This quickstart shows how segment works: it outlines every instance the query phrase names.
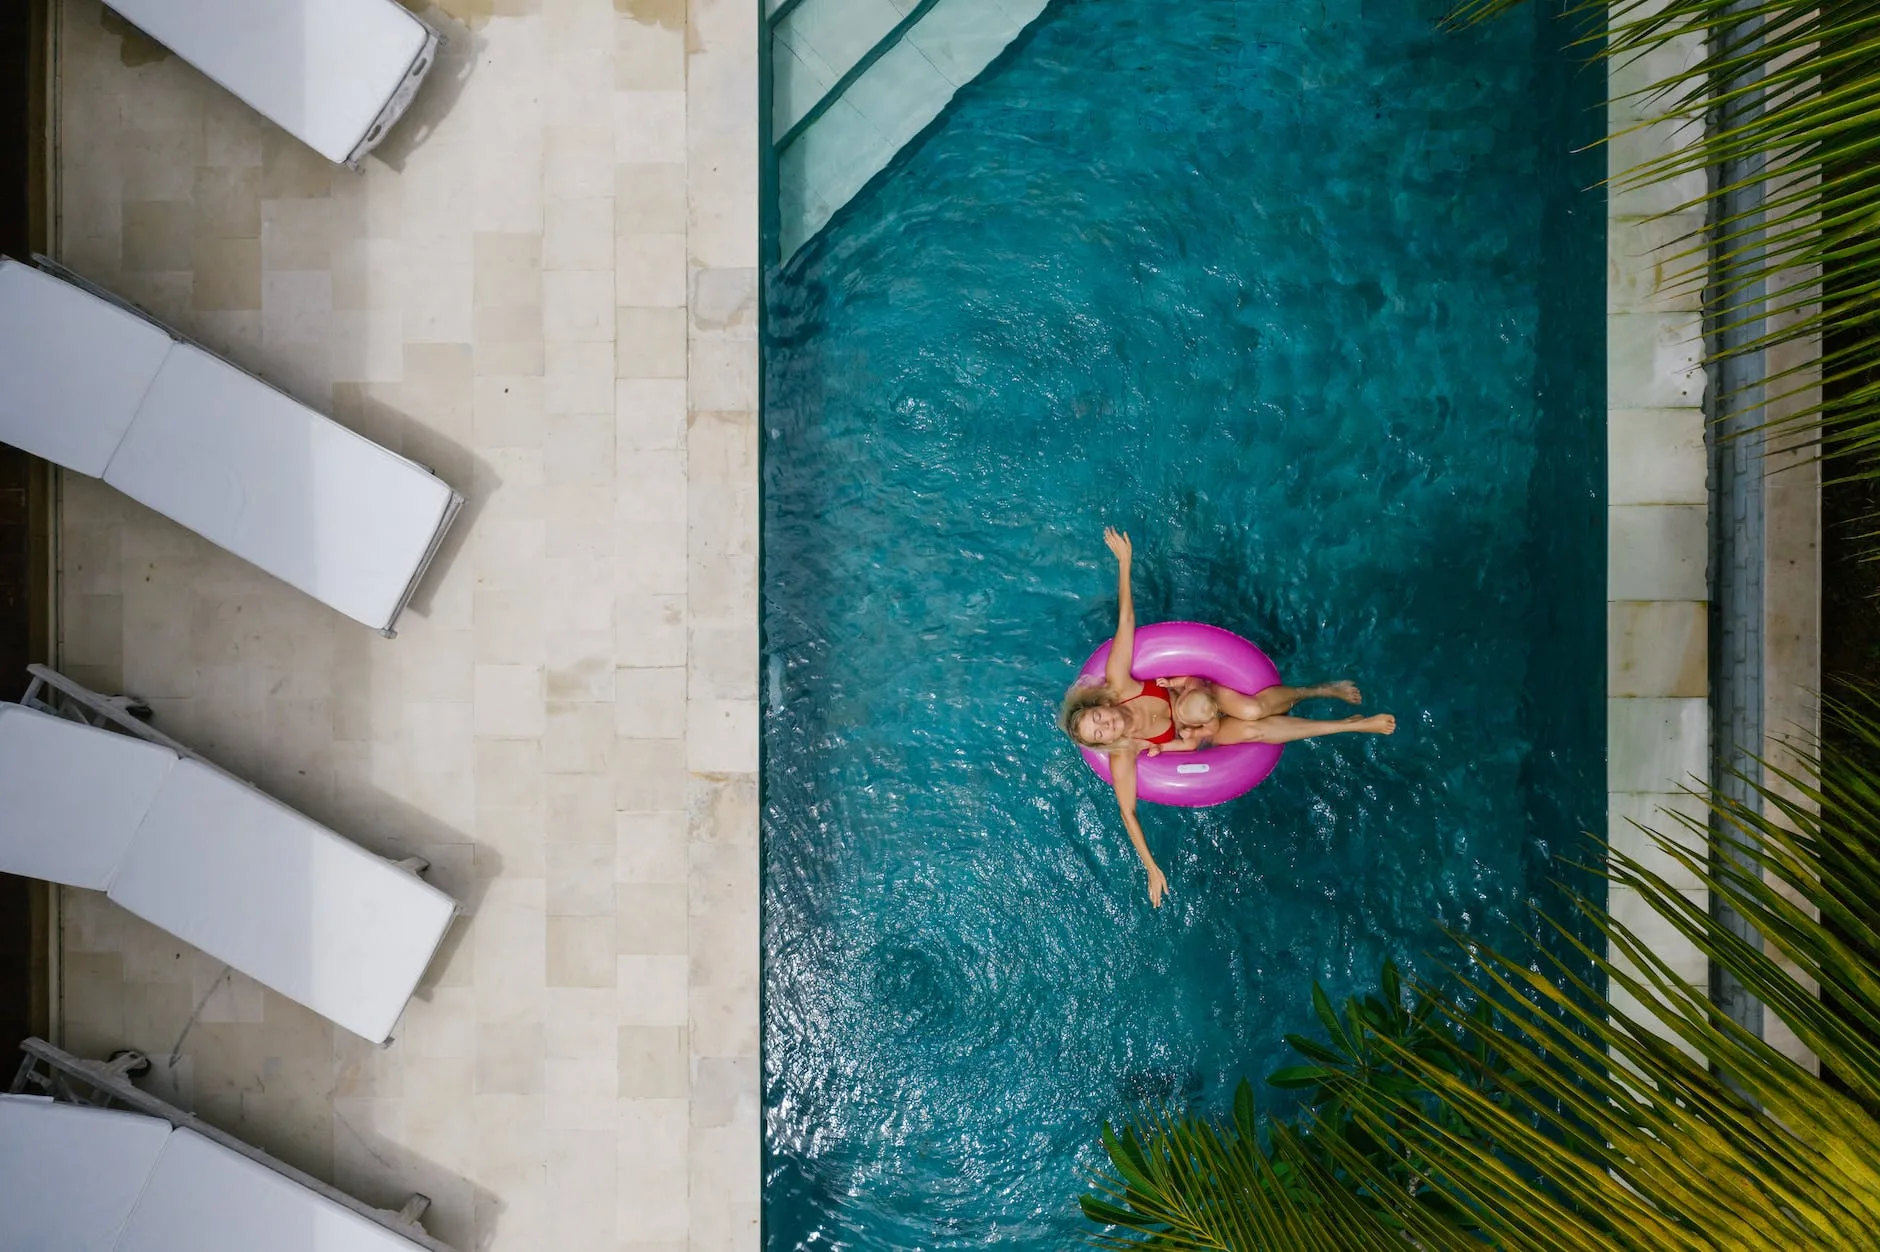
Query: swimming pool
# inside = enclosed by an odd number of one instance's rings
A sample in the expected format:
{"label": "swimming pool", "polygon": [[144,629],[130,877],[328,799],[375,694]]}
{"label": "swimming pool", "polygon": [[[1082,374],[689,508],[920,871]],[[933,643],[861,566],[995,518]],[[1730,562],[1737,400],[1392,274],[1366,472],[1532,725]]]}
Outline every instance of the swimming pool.
{"label": "swimming pool", "polygon": [[[1065,0],[767,286],[764,478],[765,1235],[769,1248],[1061,1248],[1087,1230],[1073,1205],[1103,1122],[1150,1100],[1221,1106],[1237,1080],[1280,1064],[1286,1031],[1310,1031],[1307,990],[1370,991],[1385,955],[1425,970],[1446,925],[1514,944],[1530,903],[1548,901],[1549,857],[1604,821],[1604,225],[1598,159],[1568,155],[1598,132],[1598,76],[1578,72],[1532,10],[1483,33],[1442,35],[1426,0],[1214,1],[1172,11],[1144,0]],[[1055,701],[1115,615],[1105,522],[1133,533],[1141,620],[1186,616],[1241,630],[1297,681],[1350,676],[1401,723],[1394,739],[1345,736],[1292,747],[1271,779],[1237,803],[1201,812],[1145,807],[1147,834],[1175,894],[1153,912],[1110,796],[1053,728]]]}

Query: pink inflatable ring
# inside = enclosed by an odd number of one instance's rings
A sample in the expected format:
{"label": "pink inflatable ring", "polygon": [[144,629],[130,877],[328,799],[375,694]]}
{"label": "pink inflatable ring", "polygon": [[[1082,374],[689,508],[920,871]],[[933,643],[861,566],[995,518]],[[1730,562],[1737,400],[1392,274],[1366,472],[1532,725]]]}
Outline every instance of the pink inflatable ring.
{"label": "pink inflatable ring", "polygon": [[[1250,641],[1225,629],[1194,622],[1165,622],[1137,628],[1131,674],[1138,679],[1194,675],[1249,695],[1280,683],[1280,675],[1271,660]],[[1165,753],[1152,758],[1145,753],[1137,757],[1138,796],[1141,800],[1173,806],[1198,807],[1220,804],[1237,797],[1264,781],[1276,765],[1283,751],[1279,745],[1244,743],[1191,752]],[[1106,641],[1092,654],[1078,675],[1078,683],[1101,682],[1112,644]],[[1083,747],[1084,760],[1107,783],[1113,781],[1108,756]]]}

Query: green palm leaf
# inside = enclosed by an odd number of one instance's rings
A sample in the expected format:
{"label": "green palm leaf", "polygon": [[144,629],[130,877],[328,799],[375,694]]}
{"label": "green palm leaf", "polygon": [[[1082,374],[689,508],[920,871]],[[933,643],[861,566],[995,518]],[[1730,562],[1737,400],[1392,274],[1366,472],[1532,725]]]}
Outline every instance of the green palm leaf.
{"label": "green palm leaf", "polygon": [[[1679,57],[1665,58],[1669,71],[1616,102],[1663,117],[1656,125],[1676,126],[1684,147],[1614,175],[1611,186],[1623,190],[1759,161],[1764,171],[1729,184],[1712,177],[1707,191],[1670,212],[1709,214],[1702,238],[1686,240],[1672,284],[1709,285],[1706,305],[1713,329],[1752,329],[1742,342],[1713,356],[1750,354],[1795,343],[1809,350],[1770,378],[1757,406],[1784,406],[1763,428],[1783,436],[1783,446],[1818,440],[1823,453],[1846,457],[1852,477],[1880,477],[1880,195],[1872,166],[1880,154],[1880,7],[1863,0],[1569,0],[1565,13],[1584,34],[1571,42],[1588,54],[1625,66],[1696,35],[1705,39],[1704,53],[1682,68]],[[1494,18],[1526,0],[1459,0],[1449,21],[1457,29]],[[1730,213],[1725,198],[1760,183],[1765,197],[1754,213]]]}
{"label": "green palm leaf", "polygon": [[[1766,946],[1747,943],[1650,867],[1617,851],[1602,855],[1594,871],[1627,888],[1758,997],[1834,1072],[1832,1085],[1727,1018],[1593,898],[1564,889],[1583,926],[1550,923],[1553,942],[1532,966],[1455,936],[1463,955],[1441,982],[1402,985],[1394,968],[1379,979],[1393,994],[1351,1000],[1341,1014],[1321,992],[1314,1000],[1327,1040],[1300,1040],[1312,1064],[1285,1067],[1273,1076],[1312,1094],[1297,1121],[1258,1127],[1247,1090],[1226,1126],[1191,1115],[1147,1117],[1123,1136],[1105,1135],[1115,1173],[1098,1182],[1106,1201],[1085,1211],[1108,1227],[1103,1246],[1236,1249],[1379,1248],[1779,1252],[1871,1246],[1880,1227],[1880,908],[1880,701],[1860,695],[1825,711],[1849,748],[1820,754],[1789,773],[1769,767],[1754,804],[1711,795],[1715,817],[1751,838],[1747,867],[1690,853],[1689,842],[1655,834],[1657,853],[1767,935]],[[1789,966],[1820,982],[1821,996],[1799,981]],[[1640,1009],[1621,1011],[1613,998],[1623,991]]]}

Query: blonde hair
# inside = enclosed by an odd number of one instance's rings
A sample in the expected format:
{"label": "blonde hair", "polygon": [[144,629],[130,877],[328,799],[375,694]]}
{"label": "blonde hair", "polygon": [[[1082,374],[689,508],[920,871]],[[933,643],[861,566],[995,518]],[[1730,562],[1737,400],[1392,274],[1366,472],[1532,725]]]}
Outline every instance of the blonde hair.
{"label": "blonde hair", "polygon": [[1075,684],[1067,693],[1061,706],[1058,721],[1059,728],[1075,743],[1092,751],[1105,752],[1121,749],[1128,745],[1128,739],[1102,743],[1087,742],[1078,732],[1077,725],[1080,715],[1092,709],[1117,706],[1118,701],[1107,685],[1100,682]]}

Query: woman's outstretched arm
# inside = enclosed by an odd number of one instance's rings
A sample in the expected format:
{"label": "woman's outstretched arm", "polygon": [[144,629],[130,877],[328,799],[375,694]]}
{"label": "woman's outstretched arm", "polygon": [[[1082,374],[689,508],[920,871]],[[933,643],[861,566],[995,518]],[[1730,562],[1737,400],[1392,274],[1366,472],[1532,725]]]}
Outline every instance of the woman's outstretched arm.
{"label": "woman's outstretched arm", "polygon": [[1120,698],[1132,682],[1135,620],[1131,587],[1132,546],[1127,534],[1106,526],[1104,537],[1106,545],[1118,561],[1118,624],[1105,669],[1105,683]]}
{"label": "woman's outstretched arm", "polygon": [[1131,842],[1147,873],[1149,898],[1153,907],[1159,908],[1163,896],[1169,889],[1164,875],[1155,862],[1147,846],[1145,837],[1136,814],[1136,754],[1132,751],[1118,751],[1110,754],[1113,783],[1125,827]]}

